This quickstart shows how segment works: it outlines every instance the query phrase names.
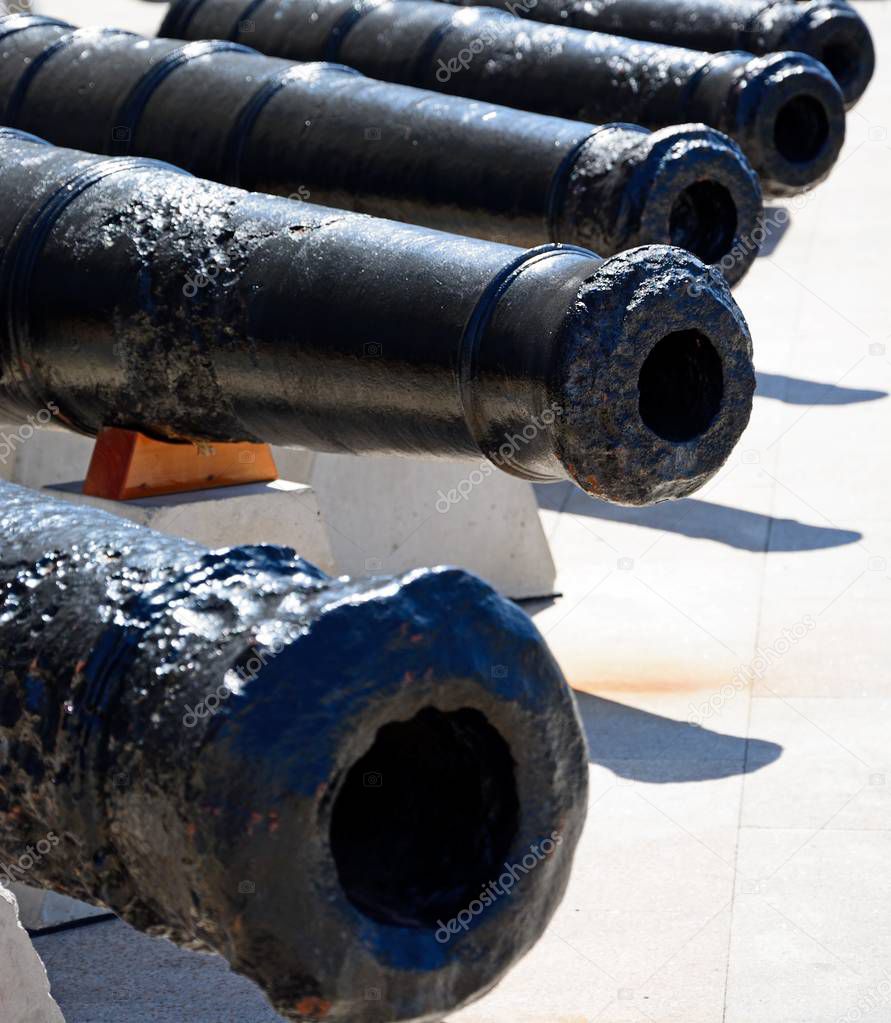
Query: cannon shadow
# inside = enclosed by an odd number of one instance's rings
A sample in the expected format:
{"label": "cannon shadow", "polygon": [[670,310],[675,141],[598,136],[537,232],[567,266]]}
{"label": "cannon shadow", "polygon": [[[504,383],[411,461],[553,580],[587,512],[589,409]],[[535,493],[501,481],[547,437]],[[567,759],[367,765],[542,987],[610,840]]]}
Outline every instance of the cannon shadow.
{"label": "cannon shadow", "polygon": [[[779,246],[785,235],[791,225],[793,212],[788,207],[781,205],[765,206],[764,238],[758,253],[758,258],[763,258],[772,255]],[[783,217],[777,216],[782,211],[786,215]]]}
{"label": "cannon shadow", "polygon": [[589,760],[607,768],[623,779],[660,784],[713,780],[754,772],[774,762],[782,755],[783,747],[770,741],[729,735],[698,725],[652,713],[586,693],[576,692],[575,696],[589,747]]}
{"label": "cannon shadow", "polygon": [[69,1023],[76,1021],[162,1021],[187,1020],[192,1023],[284,1023],[252,981],[231,971],[222,956],[178,948],[165,939],[142,934],[120,920],[112,919],[53,934],[35,936],[34,945],[46,967],[54,996]]}
{"label": "cannon shadow", "polygon": [[[838,547],[854,543],[863,538],[861,532],[834,527],[815,526],[792,519],[780,518],[691,498],[645,507],[620,506],[587,497],[582,501],[574,501],[570,513],[612,522],[631,524],[680,535],[722,543],[737,549],[758,553],[798,552]],[[564,511],[578,490],[570,483],[535,485],[540,508],[553,511]]]}
{"label": "cannon shadow", "polygon": [[808,406],[821,405],[845,405],[879,400],[888,396],[888,392],[879,390],[854,388],[806,380],[781,374],[775,374],[758,371],[756,375],[757,380],[756,397],[777,400],[788,404]]}

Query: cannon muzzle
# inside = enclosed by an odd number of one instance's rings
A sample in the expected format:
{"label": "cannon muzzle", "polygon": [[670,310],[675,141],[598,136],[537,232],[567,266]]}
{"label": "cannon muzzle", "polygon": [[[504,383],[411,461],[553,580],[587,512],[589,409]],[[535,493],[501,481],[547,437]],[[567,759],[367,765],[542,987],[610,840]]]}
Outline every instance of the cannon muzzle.
{"label": "cannon muzzle", "polygon": [[282,547],[251,547],[212,552],[100,512],[0,482],[0,833],[0,855],[8,873],[108,907],[143,931],[224,954],[234,969],[257,982],[284,1019],[359,1023],[434,1022],[483,993],[536,941],[561,899],[585,815],[588,761],[572,697],[545,643],[525,614],[474,576],[455,569],[418,570],[396,579],[333,580]]}

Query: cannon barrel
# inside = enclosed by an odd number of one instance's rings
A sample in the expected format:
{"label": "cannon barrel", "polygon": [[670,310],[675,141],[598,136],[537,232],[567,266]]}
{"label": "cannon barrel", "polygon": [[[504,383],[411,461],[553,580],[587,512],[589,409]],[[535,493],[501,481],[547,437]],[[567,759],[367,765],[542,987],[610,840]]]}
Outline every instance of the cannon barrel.
{"label": "cannon barrel", "polygon": [[845,137],[844,99],[827,68],[801,53],[776,53],[762,58],[739,52],[710,53],[523,20],[501,10],[459,7],[427,0],[269,0],[258,4],[240,0],[174,0],[159,34],[189,39],[218,38],[244,41],[264,52],[294,60],[338,60],[376,78],[588,122],[626,121],[653,129],[687,121],[703,122],[735,138],[759,174],[766,194],[793,195],[821,181],[834,165]]}
{"label": "cannon barrel", "polygon": [[483,459],[480,465],[543,481],[571,478],[590,493],[631,505],[688,494],[723,464],[749,419],[754,388],[751,341],[744,319],[721,276],[681,249],[650,245],[602,261],[587,250],[555,245],[526,250],[212,184],[151,160],[89,155],[52,146],[12,129],[0,129],[0,162],[6,199],[0,210],[0,310],[0,417],[22,423],[54,404],[56,419],[89,436],[108,426],[132,429],[163,439],[261,442],[331,451],[395,453]]}
{"label": "cannon barrel", "polygon": [[452,0],[461,6],[482,6],[506,9],[521,17],[587,30],[591,30],[707,51],[742,50],[761,55],[779,51],[802,51],[823,63],[833,75],[849,108],[863,95],[875,70],[875,51],[871,34],[862,16],[845,0],[779,0],[614,0],[607,3],[575,3],[570,0]]}
{"label": "cannon barrel", "polygon": [[0,64],[0,120],[62,145],[99,153],[124,153],[161,158],[211,180],[526,247],[554,241],[583,245],[605,256],[644,243],[677,244],[721,268],[731,283],[739,281],[756,257],[762,207],[758,179],[734,141],[703,125],[674,126],[655,133],[630,125],[593,126],[372,80],[334,63],[294,64],[229,44],[186,44],[111,30],[80,30],[47,18],[14,16],[0,21],[5,58]]}
{"label": "cannon barrel", "polygon": [[94,510],[0,482],[0,658],[0,853],[6,874],[107,906],[141,930],[223,954],[235,970],[254,979],[285,1019],[357,1023],[432,1022],[483,993],[536,941],[562,897],[586,810],[587,759],[572,696],[544,641],[525,614],[477,578],[457,569],[418,570],[402,577],[356,582],[328,577],[284,547],[244,547],[213,552]]}

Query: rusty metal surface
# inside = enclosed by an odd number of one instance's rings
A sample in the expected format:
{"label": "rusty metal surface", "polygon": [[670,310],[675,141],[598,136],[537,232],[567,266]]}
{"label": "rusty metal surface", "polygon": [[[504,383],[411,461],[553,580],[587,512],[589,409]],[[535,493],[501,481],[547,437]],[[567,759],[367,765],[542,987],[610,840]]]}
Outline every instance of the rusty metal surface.
{"label": "rusty metal surface", "polygon": [[814,57],[828,67],[843,93],[847,107],[853,106],[865,91],[875,71],[875,49],[869,29],[857,11],[845,0],[652,0],[609,0],[593,3],[582,0],[537,0],[533,3],[519,3],[515,0],[454,0],[458,5],[496,7],[539,21],[713,52],[741,50],[761,55],[779,51],[799,51]]}
{"label": "rusty metal surface", "polygon": [[[562,897],[586,810],[587,758],[572,697],[546,645],[526,615],[475,577],[455,569],[420,570],[395,579],[333,580],[282,547],[251,547],[212,552],[99,512],[0,482],[0,854],[6,864],[27,862],[28,880],[109,907],[135,926],[187,946],[213,949],[259,985],[286,1019],[389,1023],[399,1020],[434,1021],[488,989],[536,940]],[[493,878],[531,854],[534,861],[505,896],[463,914]]]}
{"label": "rusty metal surface", "polygon": [[190,39],[215,38],[237,40],[268,53],[296,60],[337,60],[354,67],[371,77],[588,122],[626,121],[653,129],[690,121],[703,122],[735,138],[761,177],[765,194],[793,195],[821,181],[833,167],[845,137],[844,97],[826,67],[803,53],[777,53],[761,57],[739,52],[711,53],[528,21],[499,10],[457,7],[428,0],[273,0],[248,4],[246,0],[175,0],[159,34]]}
{"label": "rusty metal surface", "polygon": [[7,201],[0,209],[0,291],[5,331],[0,340],[0,416],[25,422],[53,401],[60,421],[91,435],[110,425],[168,438],[259,441],[325,450],[481,457],[519,476],[546,481],[570,478],[587,491],[621,503],[639,504],[689,494],[723,465],[749,418],[754,388],[751,338],[724,280],[683,250],[657,246],[637,248],[602,261],[585,249],[552,246],[526,250],[214,185],[145,159],[97,157],[49,146],[10,129],[1,129],[0,161]]}
{"label": "rusty metal surface", "polygon": [[652,133],[627,125],[594,126],[369,79],[338,64],[295,64],[233,47],[215,49],[107,30],[79,30],[51,19],[12,17],[0,20],[0,38],[6,58],[0,63],[0,120],[66,146],[92,151],[157,157],[219,182],[527,247],[553,241],[586,246],[605,256],[644,243],[680,244],[710,264],[719,262],[731,283],[739,281],[755,259],[761,206],[759,180],[738,147],[727,137],[702,125],[684,125]]}

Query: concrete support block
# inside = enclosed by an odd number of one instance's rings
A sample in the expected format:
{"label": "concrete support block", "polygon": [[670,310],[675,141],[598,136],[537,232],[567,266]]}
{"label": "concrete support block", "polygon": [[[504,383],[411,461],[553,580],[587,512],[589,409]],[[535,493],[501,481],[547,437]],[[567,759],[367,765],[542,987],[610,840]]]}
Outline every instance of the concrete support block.
{"label": "concrete support block", "polygon": [[465,462],[396,457],[354,456],[275,448],[273,453],[282,476],[310,485],[316,496],[339,574],[359,575],[397,573],[420,566],[454,564],[480,575],[509,597],[516,599],[549,596],[554,592],[555,570],[532,486],[478,460]]}
{"label": "concrete support block", "polygon": [[85,478],[94,446],[93,439],[72,432],[49,428],[37,428],[27,434],[21,434],[21,427],[1,426],[0,431],[0,478],[27,486],[40,487]]}
{"label": "concrete support block", "polygon": [[19,920],[15,898],[9,890],[0,885],[0,1019],[5,1023],[65,1023],[62,1014],[51,995],[45,969]]}
{"label": "concrete support block", "polygon": [[289,547],[327,572],[333,571],[334,563],[325,528],[314,493],[304,484],[279,480],[271,483],[257,483],[189,493],[117,501],[85,496],[81,491],[82,481],[52,485],[44,488],[53,496],[97,507],[163,533],[196,541],[212,549],[243,544],[278,544]]}
{"label": "concrete support block", "polygon": [[15,12],[30,9],[38,13],[66,20],[80,26],[101,25],[111,25],[147,35],[156,35],[169,5],[165,2],[147,2],[143,0],[114,0],[114,4],[98,3],[94,0],[0,0],[0,10],[6,5]]}
{"label": "concrete support block", "polygon": [[9,885],[9,890],[15,897],[18,904],[19,920],[25,929],[32,932],[65,925],[72,922],[92,917],[106,916],[109,910],[99,907],[95,907],[56,892],[39,889],[18,883]]}

